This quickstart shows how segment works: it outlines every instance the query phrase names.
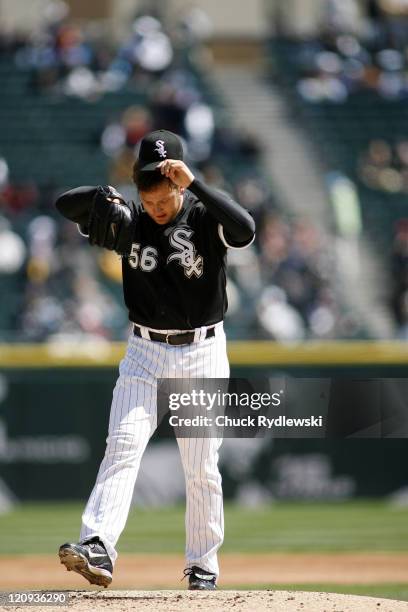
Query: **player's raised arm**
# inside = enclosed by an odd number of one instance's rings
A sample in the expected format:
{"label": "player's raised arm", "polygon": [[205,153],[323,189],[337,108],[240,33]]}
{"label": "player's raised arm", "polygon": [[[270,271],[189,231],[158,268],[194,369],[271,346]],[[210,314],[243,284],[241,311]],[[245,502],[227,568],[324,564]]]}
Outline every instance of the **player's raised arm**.
{"label": "player's raised arm", "polygon": [[247,246],[253,241],[255,234],[255,222],[251,215],[228,195],[206,185],[201,181],[195,179],[188,189],[200,199],[210,213],[219,223],[223,231],[222,236],[223,242],[228,246]]}
{"label": "player's raised arm", "polygon": [[222,228],[222,238],[226,246],[246,246],[253,240],[255,233],[255,222],[249,213],[229,196],[217,190],[207,186],[201,181],[195,178],[193,174],[183,161],[167,159],[160,164],[160,172],[169,178],[176,184],[189,190],[203,203],[211,215],[218,221]]}

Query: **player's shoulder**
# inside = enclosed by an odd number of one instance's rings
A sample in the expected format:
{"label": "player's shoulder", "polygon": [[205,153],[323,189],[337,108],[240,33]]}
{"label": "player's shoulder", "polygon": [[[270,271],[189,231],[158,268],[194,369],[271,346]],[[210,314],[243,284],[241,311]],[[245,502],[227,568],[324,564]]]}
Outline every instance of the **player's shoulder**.
{"label": "player's shoulder", "polygon": [[189,218],[194,218],[199,217],[206,213],[206,208],[198,198],[198,197],[190,192],[186,191],[183,201],[183,207],[186,213]]}
{"label": "player's shoulder", "polygon": [[197,196],[196,196],[191,192],[187,190],[186,190],[184,194],[183,201],[183,205],[186,209],[190,209],[192,210],[198,207],[202,206],[202,204],[199,200]]}
{"label": "player's shoulder", "polygon": [[213,233],[218,231],[218,223],[214,216],[209,213],[207,207],[200,201],[198,197],[191,193],[191,194],[186,195],[183,205],[184,213],[178,220],[179,225],[186,225],[192,229],[198,235],[202,236],[203,240],[215,234]]}

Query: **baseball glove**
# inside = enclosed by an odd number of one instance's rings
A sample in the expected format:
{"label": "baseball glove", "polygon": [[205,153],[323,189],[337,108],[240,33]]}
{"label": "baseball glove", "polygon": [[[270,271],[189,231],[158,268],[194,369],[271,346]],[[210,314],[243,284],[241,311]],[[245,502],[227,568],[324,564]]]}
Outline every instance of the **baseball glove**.
{"label": "baseball glove", "polygon": [[122,195],[111,186],[99,186],[93,199],[93,203],[89,215],[89,219],[87,228],[89,243],[95,245],[114,251],[121,255],[128,255],[131,249],[134,225],[134,217],[133,212],[129,205],[124,200]]}

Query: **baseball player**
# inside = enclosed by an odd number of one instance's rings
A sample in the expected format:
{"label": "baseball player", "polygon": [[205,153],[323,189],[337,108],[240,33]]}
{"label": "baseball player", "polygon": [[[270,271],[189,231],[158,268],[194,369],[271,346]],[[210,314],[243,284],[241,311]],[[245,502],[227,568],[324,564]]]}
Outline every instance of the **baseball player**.
{"label": "baseball player", "polygon": [[[226,254],[228,248],[245,248],[254,240],[255,226],[252,217],[227,195],[209,187],[195,177],[183,160],[183,150],[180,138],[167,130],[157,130],[146,135],[141,142],[132,174],[141,202],[127,204],[113,187],[80,187],[61,194],[56,203],[58,210],[69,219],[77,223],[82,234],[88,236],[90,244],[116,251],[122,258],[124,297],[132,327],[125,356],[119,366],[119,376],[113,394],[106,449],[92,492],[83,514],[79,543],[65,543],[59,549],[61,564],[85,577],[90,583],[106,587],[112,580],[113,567],[117,557],[116,544],[126,522],[142,455],[157,425],[157,378],[229,378],[223,318],[227,308],[226,285]],[[184,574],[189,576],[189,590],[215,589],[219,571],[217,552],[223,540],[224,529],[221,478],[218,468],[218,453],[222,438],[182,438],[177,438],[186,482],[186,565]]]}

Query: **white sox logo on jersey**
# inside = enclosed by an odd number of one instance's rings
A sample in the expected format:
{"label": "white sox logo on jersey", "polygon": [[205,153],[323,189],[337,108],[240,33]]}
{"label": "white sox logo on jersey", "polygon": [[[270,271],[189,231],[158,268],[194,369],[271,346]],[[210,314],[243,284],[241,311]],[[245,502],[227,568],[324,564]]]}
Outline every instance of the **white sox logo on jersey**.
{"label": "white sox logo on jersey", "polygon": [[195,233],[191,230],[179,228],[174,230],[170,236],[169,241],[172,246],[178,251],[168,256],[167,262],[178,260],[180,264],[184,269],[185,275],[189,278],[191,278],[193,274],[198,278],[203,274],[203,258],[201,255],[197,255],[195,247],[193,243],[188,239]]}
{"label": "white sox logo on jersey", "polygon": [[156,140],[156,143],[155,141],[156,146],[155,150],[162,158],[166,158],[167,154],[167,152],[164,147],[165,143],[163,140]]}

